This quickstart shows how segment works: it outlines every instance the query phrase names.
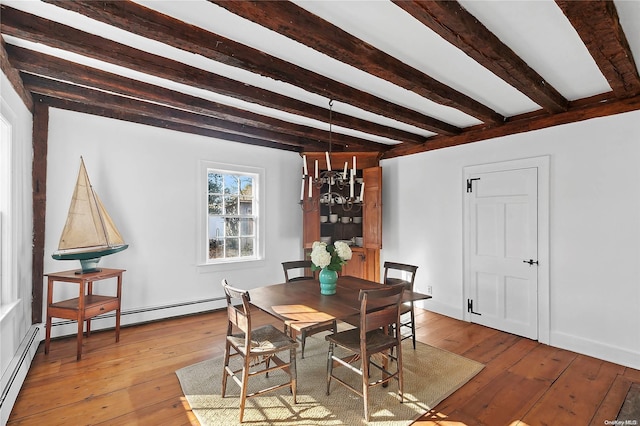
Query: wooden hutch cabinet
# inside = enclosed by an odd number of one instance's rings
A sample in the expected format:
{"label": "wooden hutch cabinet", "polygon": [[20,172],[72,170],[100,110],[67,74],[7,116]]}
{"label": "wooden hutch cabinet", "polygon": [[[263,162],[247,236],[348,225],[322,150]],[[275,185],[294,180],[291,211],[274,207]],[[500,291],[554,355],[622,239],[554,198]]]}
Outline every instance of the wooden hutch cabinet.
{"label": "wooden hutch cabinet", "polygon": [[[382,170],[379,166],[379,153],[364,153],[340,152],[331,154],[330,160],[334,170],[342,171],[345,163],[351,168],[353,156],[356,157],[357,169],[354,196],[358,197],[362,194],[363,202],[357,202],[350,208],[337,203],[320,202],[314,204],[314,209],[305,204],[303,215],[303,240],[305,255],[309,256],[313,241],[320,241],[321,237],[330,238],[332,243],[339,240],[352,241],[351,247],[353,255],[351,260],[343,267],[341,274],[354,276],[375,281],[380,281],[380,251],[382,243]],[[322,152],[306,152],[307,170],[310,175],[314,175],[316,160],[323,171],[326,167],[326,154]],[[321,192],[325,192],[327,188],[318,188],[314,185],[311,189],[313,199],[317,201]],[[333,191],[339,192],[346,196],[350,196],[350,188],[347,186],[341,189],[333,187]],[[337,215],[338,219],[334,224],[330,219],[331,214]],[[303,191],[304,197],[309,197],[306,185]]]}

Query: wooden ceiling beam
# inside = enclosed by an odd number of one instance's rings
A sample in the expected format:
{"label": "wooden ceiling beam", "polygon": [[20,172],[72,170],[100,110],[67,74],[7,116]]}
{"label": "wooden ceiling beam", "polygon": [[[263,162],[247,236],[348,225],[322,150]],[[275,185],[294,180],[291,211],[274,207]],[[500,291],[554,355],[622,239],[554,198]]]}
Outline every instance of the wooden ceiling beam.
{"label": "wooden ceiling beam", "polygon": [[245,136],[223,132],[176,122],[170,120],[132,113],[118,108],[112,108],[104,106],[92,105],[64,99],[42,95],[35,94],[36,100],[54,108],[105,117],[128,122],[146,125],[179,132],[193,134],[240,143],[276,149],[296,152],[300,152],[301,148],[298,146],[283,144]]}
{"label": "wooden ceiling beam", "polygon": [[572,106],[568,111],[551,115],[530,117],[526,113],[522,119],[515,117],[503,125],[497,126],[478,126],[459,135],[449,137],[437,136],[430,139],[420,147],[405,145],[397,146],[382,154],[384,159],[414,154],[427,151],[456,146],[474,142],[506,136],[590,119],[628,112],[640,109],[640,95],[628,98],[620,98],[606,101],[596,98],[590,103],[572,102]]}
{"label": "wooden ceiling beam", "polygon": [[25,88],[18,71],[11,65],[6,47],[7,49],[4,39],[0,34],[0,70],[6,75],[8,80],[29,111],[34,112],[34,105],[32,97],[28,90]]}
{"label": "wooden ceiling beam", "polygon": [[244,1],[208,0],[237,15],[277,32],[340,61],[425,97],[437,103],[458,109],[485,122],[492,123],[504,122],[504,117],[476,100],[442,83],[352,35],[289,1]]}
{"label": "wooden ceiling beam", "polygon": [[[8,45],[7,49],[13,66],[25,73],[32,74],[85,86],[163,105],[218,119],[221,128],[229,128],[232,132],[239,124],[244,129],[256,128],[274,131],[289,135],[293,135],[328,143],[330,137],[329,132],[312,127],[292,123],[229,106],[143,82],[138,81],[41,53],[14,46]],[[364,139],[333,132],[332,139],[334,143],[355,147],[359,150],[380,152],[387,149],[389,145],[379,144]]]}
{"label": "wooden ceiling beam", "polygon": [[623,30],[620,24],[614,1],[604,0],[576,1],[570,0],[555,0],[557,4],[574,27],[612,89],[616,97],[623,97],[634,96],[640,93],[640,77],[629,45]]}
{"label": "wooden ceiling beam", "polygon": [[307,149],[308,146],[322,147],[326,144],[320,144],[316,141],[264,129],[249,128],[245,126],[227,122],[211,117],[204,116],[189,112],[114,94],[75,85],[30,74],[20,73],[27,88],[35,94],[64,99],[82,104],[100,106],[112,109],[117,109],[134,114],[162,119],[186,125],[200,127],[224,133],[228,133],[296,146]]}
{"label": "wooden ceiling beam", "polygon": [[[329,109],[316,106],[256,87],[169,59],[155,55],[54,22],[26,13],[4,5],[0,5],[0,12],[2,16],[2,32],[20,38],[128,68],[135,71],[232,97],[278,110],[326,122],[329,116]],[[333,125],[364,131],[364,134],[373,123],[341,114],[333,114]]]}
{"label": "wooden ceiling beam", "polygon": [[[449,135],[457,134],[462,131],[455,126],[405,107],[398,105],[296,65],[206,30],[129,1],[68,0],[63,2],[50,0],[44,0],[55,5],[84,15],[88,17],[139,35],[213,60],[221,63],[291,84],[307,91],[381,115],[432,132]],[[383,132],[379,131],[377,135],[412,143],[423,143],[426,137],[390,128]]]}
{"label": "wooden ceiling beam", "polygon": [[568,110],[568,101],[541,76],[479,21],[456,1],[393,0],[393,2],[454,46],[461,50],[477,62],[528,97],[551,114]]}

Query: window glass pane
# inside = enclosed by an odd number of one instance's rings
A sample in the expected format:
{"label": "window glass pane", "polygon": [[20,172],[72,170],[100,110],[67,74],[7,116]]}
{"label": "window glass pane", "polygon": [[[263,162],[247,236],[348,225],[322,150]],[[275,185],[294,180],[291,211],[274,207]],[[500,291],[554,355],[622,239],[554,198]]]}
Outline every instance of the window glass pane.
{"label": "window glass pane", "polygon": [[239,209],[239,214],[244,215],[251,215],[253,212],[253,201],[250,199],[245,199],[241,198],[240,201]]}
{"label": "window glass pane", "polygon": [[237,238],[230,238],[226,240],[226,248],[225,257],[229,258],[233,257],[237,257],[240,255],[239,248],[239,239]]}
{"label": "window glass pane", "polygon": [[240,194],[245,197],[248,198],[252,196],[253,194],[253,180],[251,177],[247,176],[241,176],[240,179]]}
{"label": "window glass pane", "polygon": [[241,255],[244,256],[253,256],[254,254],[254,239],[252,238],[242,238],[240,239],[241,243]]}
{"label": "window glass pane", "polygon": [[222,193],[223,185],[222,187],[223,179],[221,174],[219,174],[210,172],[209,174],[208,172],[208,189],[209,193],[215,193],[219,194]]}
{"label": "window glass pane", "polygon": [[224,259],[224,239],[209,239],[209,259]]}
{"label": "window glass pane", "polygon": [[224,227],[224,218],[219,216],[209,215],[209,222],[208,226],[209,230],[208,238],[221,238],[225,236]]}
{"label": "window glass pane", "polygon": [[239,225],[240,219],[238,218],[226,218],[225,221],[225,235],[226,237],[230,237],[239,236]]}
{"label": "window glass pane", "polygon": [[222,205],[223,197],[219,195],[209,195],[209,214],[222,214],[223,210]]}
{"label": "window glass pane", "polygon": [[253,236],[254,234],[254,219],[250,218],[240,219],[240,235],[243,236]]}
{"label": "window glass pane", "polygon": [[225,214],[230,215],[237,215],[238,213],[238,196],[234,195],[225,195],[224,198],[225,210]]}
{"label": "window glass pane", "polygon": [[235,175],[224,175],[224,190],[225,194],[230,194],[237,195],[239,192],[239,177]]}

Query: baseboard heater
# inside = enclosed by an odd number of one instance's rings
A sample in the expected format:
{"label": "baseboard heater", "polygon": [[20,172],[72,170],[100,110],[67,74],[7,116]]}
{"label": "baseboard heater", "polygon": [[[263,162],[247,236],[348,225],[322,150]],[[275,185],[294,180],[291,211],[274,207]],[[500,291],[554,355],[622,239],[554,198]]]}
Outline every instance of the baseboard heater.
{"label": "baseboard heater", "polygon": [[9,379],[3,389],[0,398],[0,407],[1,409],[13,385],[16,378],[26,359],[29,355],[32,345],[36,339],[39,334],[40,327],[35,327],[32,332],[30,336],[24,338],[29,341],[25,344],[20,344],[23,348],[21,353],[17,361],[14,366]]}
{"label": "baseboard heater", "polygon": [[[153,307],[134,309],[121,311],[121,319],[123,316],[130,315],[151,312],[188,306],[213,302],[226,300],[225,296],[224,297],[211,298],[194,301],[184,302],[167,305]],[[94,317],[91,320],[104,319],[115,317],[115,311],[110,312]],[[61,321],[57,321],[52,324],[52,327],[76,323],[76,320],[63,320]]]}

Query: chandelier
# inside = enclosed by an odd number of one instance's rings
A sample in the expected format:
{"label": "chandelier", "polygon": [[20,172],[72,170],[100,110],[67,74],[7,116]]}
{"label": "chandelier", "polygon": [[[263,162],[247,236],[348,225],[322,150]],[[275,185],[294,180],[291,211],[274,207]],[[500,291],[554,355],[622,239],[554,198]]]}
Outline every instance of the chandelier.
{"label": "chandelier", "polygon": [[[364,182],[360,183],[359,196],[355,197],[356,170],[356,158],[354,154],[351,169],[346,160],[342,170],[334,170],[331,163],[332,143],[332,114],[333,100],[329,100],[329,150],[325,152],[326,170],[319,170],[319,161],[315,159],[313,176],[308,173],[307,158],[303,154],[303,167],[301,193],[299,204],[304,212],[318,210],[320,204],[327,204],[331,213],[334,206],[340,205],[344,211],[359,211],[362,207],[364,192]],[[313,196],[313,186],[319,189],[318,194]]]}

